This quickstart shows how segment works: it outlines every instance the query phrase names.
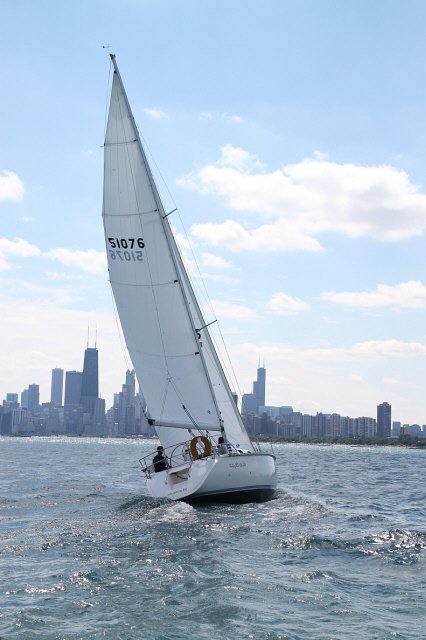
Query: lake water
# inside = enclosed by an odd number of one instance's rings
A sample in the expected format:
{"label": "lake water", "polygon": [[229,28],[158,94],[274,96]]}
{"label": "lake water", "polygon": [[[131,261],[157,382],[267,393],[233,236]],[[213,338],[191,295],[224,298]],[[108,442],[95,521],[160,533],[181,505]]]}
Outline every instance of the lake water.
{"label": "lake water", "polygon": [[426,639],[426,498],[425,489],[426,451],[409,449],[337,446],[274,445],[279,465],[279,489],[275,499],[265,503],[196,505],[149,499],[137,460],[155,447],[154,441],[47,438],[0,438],[0,640],[16,639],[69,640],[85,639],[134,640],[234,639],[275,640]]}

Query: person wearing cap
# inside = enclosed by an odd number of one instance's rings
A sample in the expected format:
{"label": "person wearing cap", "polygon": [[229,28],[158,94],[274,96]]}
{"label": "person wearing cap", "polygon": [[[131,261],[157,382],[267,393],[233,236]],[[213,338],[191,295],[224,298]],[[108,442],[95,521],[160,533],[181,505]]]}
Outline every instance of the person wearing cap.
{"label": "person wearing cap", "polygon": [[164,453],[163,447],[161,445],[157,447],[157,453],[154,457],[153,459],[154,471],[156,472],[160,472],[165,470],[168,468],[168,464],[167,459]]}

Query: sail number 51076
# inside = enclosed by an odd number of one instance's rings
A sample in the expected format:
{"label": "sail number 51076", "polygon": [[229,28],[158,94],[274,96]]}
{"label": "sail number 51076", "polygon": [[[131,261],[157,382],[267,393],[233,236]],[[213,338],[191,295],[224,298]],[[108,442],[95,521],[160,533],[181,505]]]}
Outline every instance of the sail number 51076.
{"label": "sail number 51076", "polygon": [[145,247],[145,244],[143,238],[117,238],[109,237],[108,241],[112,249],[132,249],[137,247],[141,249]]}
{"label": "sail number 51076", "polygon": [[114,238],[112,237],[107,239],[110,246],[109,253],[112,260],[131,261],[143,261],[143,252],[140,250],[133,251],[132,249],[143,249],[145,245],[143,238]]}

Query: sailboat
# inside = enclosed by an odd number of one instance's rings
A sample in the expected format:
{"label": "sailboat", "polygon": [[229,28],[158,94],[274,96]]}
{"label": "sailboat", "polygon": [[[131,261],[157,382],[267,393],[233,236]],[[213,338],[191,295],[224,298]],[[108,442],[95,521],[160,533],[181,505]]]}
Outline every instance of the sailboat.
{"label": "sailboat", "polygon": [[110,55],[114,70],[104,148],[103,217],[109,277],[125,341],[146,405],[146,415],[150,424],[154,427],[164,452],[164,464],[153,465],[153,454],[140,460],[146,479],[148,492],[152,497],[176,500],[192,500],[214,496],[270,496],[276,488],[276,460],[272,453],[261,452],[258,446],[253,445],[245,429],[171,229],[169,215],[165,210],[143,147],[118,68],[115,56]]}

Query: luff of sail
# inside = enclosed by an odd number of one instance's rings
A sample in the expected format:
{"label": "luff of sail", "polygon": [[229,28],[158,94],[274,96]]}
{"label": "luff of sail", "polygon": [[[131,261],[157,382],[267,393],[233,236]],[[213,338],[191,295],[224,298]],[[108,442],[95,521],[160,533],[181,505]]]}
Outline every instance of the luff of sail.
{"label": "luff of sail", "polygon": [[250,442],[236,410],[229,405],[230,394],[226,379],[221,379],[221,369],[210,338],[200,341],[196,330],[205,324],[194,296],[173,237],[147,161],[114,57],[114,71],[104,150],[104,184],[103,215],[110,280],[126,344],[149,410],[150,416],[157,424],[156,429],[164,447],[173,446],[187,438],[177,426],[191,428],[195,424],[201,429],[219,432],[223,420],[228,438],[232,432],[232,442],[251,448]]}

